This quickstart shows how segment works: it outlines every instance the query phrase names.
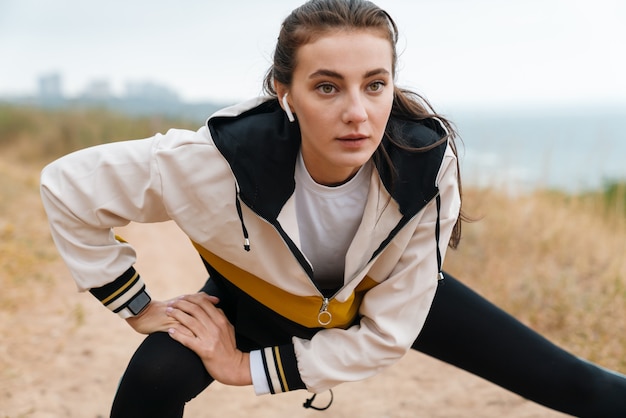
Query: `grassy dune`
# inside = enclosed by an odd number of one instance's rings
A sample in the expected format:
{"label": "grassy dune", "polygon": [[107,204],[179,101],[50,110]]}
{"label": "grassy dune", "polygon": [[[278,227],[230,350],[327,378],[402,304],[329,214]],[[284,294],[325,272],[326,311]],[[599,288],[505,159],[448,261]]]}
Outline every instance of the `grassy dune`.
{"label": "grassy dune", "polygon": [[[577,354],[606,366],[626,372],[626,222],[624,185],[612,184],[604,190],[582,196],[573,196],[550,191],[540,191],[527,195],[512,196],[494,189],[465,188],[465,208],[469,215],[480,220],[464,225],[464,237],[458,250],[448,252],[446,268],[480,293],[537,330]],[[49,267],[59,259],[51,241],[38,193],[38,172],[47,161],[73,150],[106,141],[145,137],[171,127],[198,127],[181,122],[156,118],[132,118],[96,111],[48,111],[0,106],[0,289],[0,335],[10,335],[10,321],[6,320],[30,304],[42,301],[54,294],[56,284]],[[0,370],[4,360],[0,354]]]}
{"label": "grassy dune", "polygon": [[[32,281],[46,281],[45,263],[58,257],[49,237],[48,228],[39,198],[39,172],[47,162],[74,150],[110,141],[147,137],[156,132],[162,132],[171,127],[197,127],[182,122],[160,118],[131,118],[99,110],[50,111],[0,105],[0,285],[4,291],[0,293],[0,309],[10,308],[19,300],[20,288]],[[31,295],[20,295],[27,298]]]}
{"label": "grassy dune", "polygon": [[447,252],[446,269],[460,277],[473,288],[530,326],[579,355],[609,367],[626,372],[626,218],[623,205],[608,206],[604,193],[576,197],[548,191],[538,191],[529,195],[512,197],[504,193],[489,189],[479,190],[471,189],[466,192],[465,203],[469,214],[482,218],[476,222],[464,225],[464,234],[459,250]]}

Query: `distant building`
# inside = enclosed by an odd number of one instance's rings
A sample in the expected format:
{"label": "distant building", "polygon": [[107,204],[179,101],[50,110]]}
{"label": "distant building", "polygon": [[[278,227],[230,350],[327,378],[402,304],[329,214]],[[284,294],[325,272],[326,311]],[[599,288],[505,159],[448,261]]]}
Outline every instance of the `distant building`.
{"label": "distant building", "polygon": [[150,82],[128,82],[126,85],[126,98],[133,100],[157,101],[164,102],[179,102],[179,98],[176,92],[165,86]]}
{"label": "distant building", "polygon": [[57,101],[63,99],[62,83],[62,79],[59,73],[51,73],[50,74],[42,75],[38,80],[38,99],[45,101]]}
{"label": "distant building", "polygon": [[[188,103],[181,99],[175,91],[163,85],[147,81],[130,82],[125,84],[125,90],[123,95],[115,94],[110,82],[105,79],[94,80],[87,84],[84,90],[74,97],[65,95],[63,89],[62,76],[58,73],[51,72],[40,76],[37,80],[37,90],[35,95],[11,98],[7,98],[8,103],[58,109],[96,108],[100,110],[108,110],[133,116],[165,116],[203,123],[207,117],[218,109],[230,104],[207,102]],[[4,103],[4,99],[0,97],[0,103]]]}
{"label": "distant building", "polygon": [[95,80],[89,83],[81,95],[84,99],[96,101],[105,101],[111,99],[113,96],[111,85],[108,80]]}

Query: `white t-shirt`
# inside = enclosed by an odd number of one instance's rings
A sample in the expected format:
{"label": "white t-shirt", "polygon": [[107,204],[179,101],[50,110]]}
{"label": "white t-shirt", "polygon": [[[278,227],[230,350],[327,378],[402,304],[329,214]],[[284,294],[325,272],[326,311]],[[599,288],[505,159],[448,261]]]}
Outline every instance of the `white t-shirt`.
{"label": "white t-shirt", "polygon": [[316,183],[307,172],[301,153],[296,163],[295,176],[296,185],[295,196],[301,249],[313,267],[315,283],[322,289],[330,289],[339,287],[344,284],[345,256],[362,218],[368,193],[371,170],[370,163],[364,165],[351,180],[338,186],[329,187]]}

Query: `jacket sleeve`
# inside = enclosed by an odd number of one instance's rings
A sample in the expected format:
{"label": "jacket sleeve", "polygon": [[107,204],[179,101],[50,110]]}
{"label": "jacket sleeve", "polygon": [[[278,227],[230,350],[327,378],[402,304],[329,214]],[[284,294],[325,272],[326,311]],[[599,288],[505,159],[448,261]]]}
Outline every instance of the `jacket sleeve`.
{"label": "jacket sleeve", "polygon": [[132,247],[114,235],[113,228],[127,225],[130,221],[145,222],[156,222],[168,220],[168,215],[162,202],[160,181],[153,156],[155,145],[162,135],[147,139],[111,143],[81,150],[67,155],[51,163],[44,168],[41,175],[41,197],[49,222],[53,239],[61,255],[68,267],[80,291],[88,290],[110,309],[124,317],[129,316],[128,309],[148,298],[144,283],[132,266],[137,258]]}
{"label": "jacket sleeve", "polygon": [[262,350],[266,376],[272,393],[301,388],[318,393],[344,382],[361,380],[370,377],[399,360],[410,348],[422,328],[435,295],[439,274],[436,251],[435,229],[438,216],[441,229],[439,243],[440,250],[443,258],[460,210],[460,196],[457,178],[457,167],[455,155],[448,149],[438,175],[438,183],[442,206],[438,212],[435,199],[424,208],[407,245],[388,278],[368,291],[359,307],[360,323],[347,329],[332,328],[320,331],[310,340],[293,337],[293,344]]}

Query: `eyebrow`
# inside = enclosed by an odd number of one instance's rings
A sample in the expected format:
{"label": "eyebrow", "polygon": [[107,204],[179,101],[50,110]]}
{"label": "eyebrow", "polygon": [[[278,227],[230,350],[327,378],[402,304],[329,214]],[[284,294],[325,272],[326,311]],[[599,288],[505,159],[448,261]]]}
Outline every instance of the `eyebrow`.
{"label": "eyebrow", "polygon": [[[319,77],[330,77],[339,79],[343,80],[344,76],[337,72],[332,70],[326,69],[319,69],[311,74],[309,77],[311,79]],[[389,71],[383,68],[380,68],[368,71],[367,71],[362,78],[366,78],[377,75],[390,75]]]}

